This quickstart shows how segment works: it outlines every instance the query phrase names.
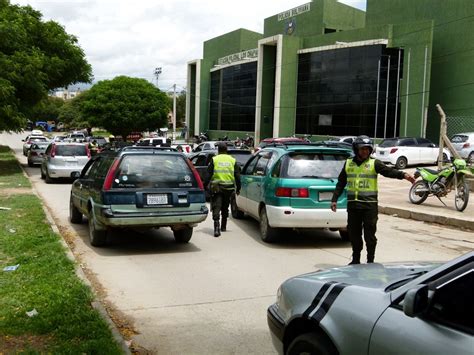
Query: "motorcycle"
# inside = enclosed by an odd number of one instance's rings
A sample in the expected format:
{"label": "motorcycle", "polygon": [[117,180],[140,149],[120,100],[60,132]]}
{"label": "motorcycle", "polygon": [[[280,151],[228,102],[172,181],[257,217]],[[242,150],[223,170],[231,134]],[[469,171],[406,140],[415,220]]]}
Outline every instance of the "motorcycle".
{"label": "motorcycle", "polygon": [[241,144],[251,149],[253,149],[254,145],[254,139],[251,135],[247,134],[246,133],[246,137]]}
{"label": "motorcycle", "polygon": [[409,192],[409,198],[412,203],[417,204],[421,204],[431,195],[436,196],[446,207],[446,204],[440,199],[445,196],[454,189],[455,195],[455,206],[457,210],[462,212],[467,206],[469,198],[469,184],[466,180],[466,175],[471,175],[470,171],[466,169],[466,162],[462,159],[455,159],[450,166],[444,168],[438,171],[425,168],[417,168],[414,175],[416,179],[421,176],[422,179],[413,184]]}
{"label": "motorcycle", "polygon": [[198,144],[202,143],[206,141],[209,141],[209,135],[207,131],[206,132],[202,132],[198,135],[195,135],[194,138],[194,143]]}

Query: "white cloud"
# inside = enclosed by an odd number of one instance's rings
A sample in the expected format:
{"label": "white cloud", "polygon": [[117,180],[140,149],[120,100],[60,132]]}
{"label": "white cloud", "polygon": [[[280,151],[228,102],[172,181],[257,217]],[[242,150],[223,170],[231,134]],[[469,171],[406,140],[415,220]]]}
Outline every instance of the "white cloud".
{"label": "white cloud", "polygon": [[[237,2],[230,2],[219,0],[169,0],[165,2],[149,0],[11,0],[19,5],[30,5],[43,13],[45,19],[52,19],[64,25],[67,32],[76,36],[93,68],[95,80],[109,79],[119,75],[126,75],[140,77],[152,81],[154,67],[163,67],[163,72],[159,79],[159,87],[165,90],[175,83],[182,87],[186,85],[186,64],[189,60],[202,57],[202,43],[211,38],[239,28],[244,28],[263,33],[263,22],[265,18],[299,5],[303,4],[306,0],[277,0],[262,2],[251,0],[241,0]],[[365,10],[365,0],[340,0],[340,2]]]}

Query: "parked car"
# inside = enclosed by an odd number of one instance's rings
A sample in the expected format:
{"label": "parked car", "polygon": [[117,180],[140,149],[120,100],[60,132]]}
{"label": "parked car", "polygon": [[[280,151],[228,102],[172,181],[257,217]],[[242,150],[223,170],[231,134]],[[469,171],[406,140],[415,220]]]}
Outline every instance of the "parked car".
{"label": "parked car", "polygon": [[[206,181],[208,177],[207,168],[212,158],[217,154],[217,150],[206,150],[201,152],[196,153],[192,153],[189,158],[195,167],[201,177],[202,181]],[[240,169],[243,167],[252,156],[252,152],[247,149],[228,149],[228,154],[232,156],[236,159],[236,162]]]}
{"label": "parked car", "polygon": [[167,139],[166,137],[155,137],[153,138],[143,138],[139,140],[136,144],[138,146],[171,146],[171,139]]}
{"label": "parked car", "polygon": [[302,138],[294,137],[278,137],[276,138],[266,138],[262,140],[256,148],[256,152],[257,151],[264,148],[269,145],[272,145],[280,143],[280,144],[284,144],[288,143],[293,144],[304,144],[308,143],[308,141]]}
{"label": "parked car", "polygon": [[28,151],[27,157],[28,167],[32,167],[37,164],[41,164],[43,160],[45,152],[47,148],[50,143],[48,142],[36,142],[32,143],[29,150]]}
{"label": "parked car", "polygon": [[105,138],[106,137],[98,136],[88,136],[90,137],[86,137],[85,141],[86,143],[90,143],[94,141],[96,142],[99,148],[102,148],[107,145],[108,142],[107,141]]}
{"label": "parked car", "polygon": [[235,148],[235,146],[234,142],[230,141],[207,141],[197,145],[192,151],[194,153],[209,150],[217,150],[217,145],[223,143],[225,143],[229,149]]}
{"label": "parked car", "polygon": [[23,155],[26,156],[28,155],[28,152],[31,146],[31,144],[39,142],[49,142],[48,138],[47,138],[42,135],[28,135],[25,139],[21,140],[24,142],[23,147]]}
{"label": "parked car", "polygon": [[75,131],[71,133],[70,133],[67,135],[65,140],[69,141],[70,142],[84,142],[86,138],[86,136],[84,132],[79,131]]}
{"label": "parked car", "polygon": [[467,163],[474,164],[474,132],[470,132],[468,133],[460,133],[455,135],[450,139],[454,147],[458,152],[463,159],[466,159]]}
{"label": "parked car", "polygon": [[348,149],[336,148],[308,144],[268,147],[261,150],[248,161],[241,173],[241,193],[231,199],[231,209],[233,218],[241,218],[244,214],[248,214],[259,221],[262,241],[271,242],[277,240],[279,229],[290,228],[306,229],[321,228],[328,228],[339,230],[342,240],[348,240],[346,211],[347,199],[345,191],[340,198],[337,212],[332,212],[330,208],[331,199],[337,182],[337,178],[346,160],[352,154]]}
{"label": "parked car", "polygon": [[81,172],[84,167],[89,160],[91,156],[90,152],[86,144],[82,143],[64,142],[52,142],[47,148],[44,155],[44,158],[41,165],[41,178],[45,179],[46,183],[52,183],[55,178],[72,178],[72,173],[77,172]]}
{"label": "parked car", "polygon": [[472,354],[474,343],[474,308],[472,304],[474,297],[474,251],[444,264],[432,263],[365,264],[340,267],[294,277],[284,282],[278,290],[276,303],[268,307],[267,318],[274,344],[279,354]]}
{"label": "parked car", "polygon": [[67,137],[66,135],[54,135],[52,139],[52,142],[60,142],[64,141]]}
{"label": "parked car", "polygon": [[[438,145],[425,138],[405,137],[401,138],[388,138],[383,140],[375,149],[373,155],[375,158],[387,164],[392,164],[398,169],[403,169],[410,165],[427,164],[437,164],[439,151]],[[443,152],[443,161],[449,161],[451,155],[448,150],[444,149]]]}
{"label": "parked car", "polygon": [[357,138],[357,136],[344,136],[340,137],[333,137],[327,140],[330,141],[343,142],[345,143],[352,144],[355,138]]}
{"label": "parked car", "polygon": [[86,165],[73,184],[70,197],[70,220],[74,223],[81,223],[83,214],[88,217],[90,243],[94,246],[102,246],[106,244],[107,234],[115,228],[144,227],[171,227],[176,243],[189,243],[195,226],[206,219],[208,212],[205,202],[204,188],[198,173],[191,163],[182,153],[171,151],[172,148],[138,147],[126,147],[118,151],[107,151],[96,156]]}

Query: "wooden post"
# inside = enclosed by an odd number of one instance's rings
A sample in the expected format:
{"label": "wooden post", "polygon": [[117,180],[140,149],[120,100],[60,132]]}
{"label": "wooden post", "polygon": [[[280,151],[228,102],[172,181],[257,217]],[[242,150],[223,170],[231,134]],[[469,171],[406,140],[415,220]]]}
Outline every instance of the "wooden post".
{"label": "wooden post", "polygon": [[442,108],[438,103],[436,106],[441,118],[440,129],[439,152],[438,161],[438,167],[440,170],[442,166],[443,156],[443,147],[445,146],[456,159],[461,159],[460,155],[452,145],[447,135],[447,126],[446,117],[445,113]]}

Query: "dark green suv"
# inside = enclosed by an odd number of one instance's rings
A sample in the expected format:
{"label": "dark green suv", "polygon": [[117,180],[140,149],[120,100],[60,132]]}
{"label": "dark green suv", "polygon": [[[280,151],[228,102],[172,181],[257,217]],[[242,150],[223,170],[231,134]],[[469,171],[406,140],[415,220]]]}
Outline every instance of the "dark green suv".
{"label": "dark green suv", "polygon": [[116,228],[153,227],[171,227],[176,241],[180,243],[187,243],[191,238],[194,226],[206,219],[208,212],[205,202],[205,194],[202,182],[195,168],[184,155],[171,149],[152,147],[126,147],[120,150],[104,152],[91,159],[74,182],[72,186],[70,198],[70,219],[72,223],[82,223],[82,214],[88,217],[90,242],[94,247],[106,244],[108,232]]}

